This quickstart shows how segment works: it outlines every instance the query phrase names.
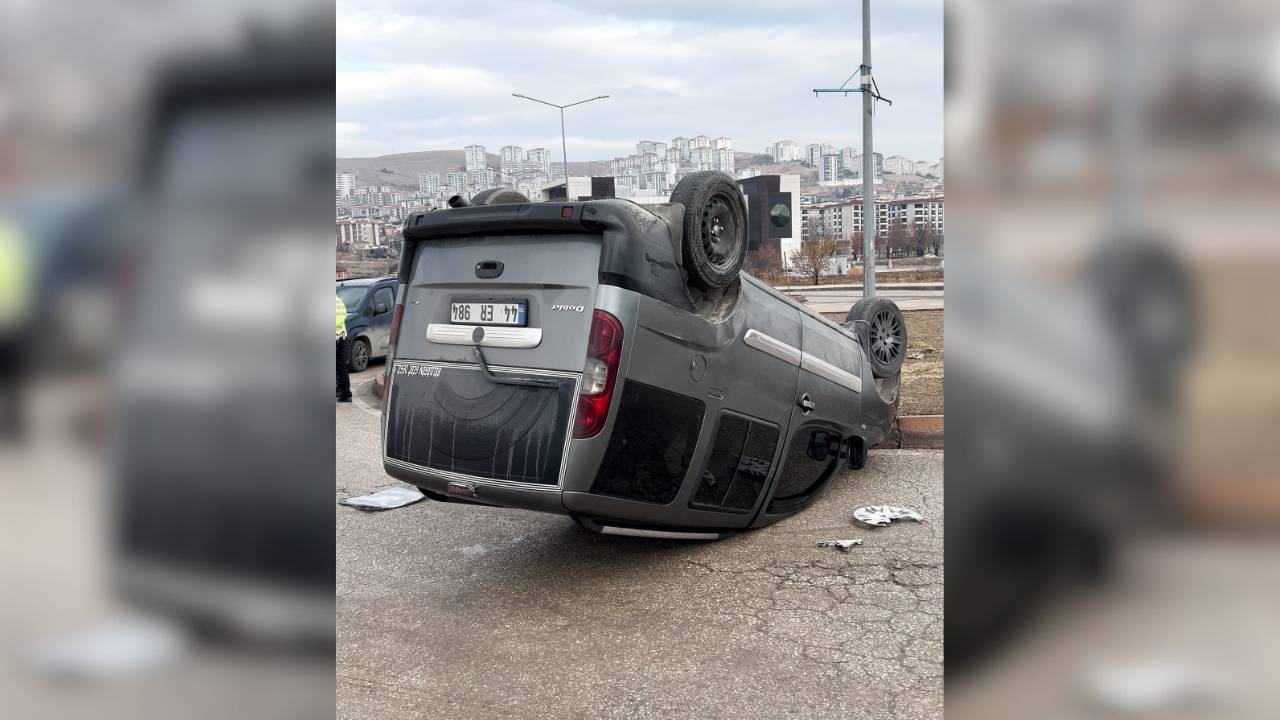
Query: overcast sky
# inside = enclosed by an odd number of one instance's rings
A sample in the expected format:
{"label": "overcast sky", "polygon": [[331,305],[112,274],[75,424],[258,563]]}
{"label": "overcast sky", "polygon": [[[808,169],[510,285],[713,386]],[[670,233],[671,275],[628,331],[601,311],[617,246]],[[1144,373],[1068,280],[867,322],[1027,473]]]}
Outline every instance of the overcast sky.
{"label": "overcast sky", "polygon": [[[569,160],[607,159],[635,152],[635,142],[701,134],[732,137],[735,150],[758,152],[777,139],[861,146],[860,100],[858,95],[812,95],[812,87],[837,87],[861,61],[860,3],[855,0],[646,0],[636,3],[566,0],[338,0],[337,150],[340,158],[482,145],[495,154],[503,144],[549,148],[560,158],[559,118],[556,109],[511,97],[514,91],[562,104],[605,93],[611,98],[566,110]],[[935,161],[943,153],[943,0],[873,0],[873,64],[877,85],[894,106],[878,105],[875,128],[876,151]]]}

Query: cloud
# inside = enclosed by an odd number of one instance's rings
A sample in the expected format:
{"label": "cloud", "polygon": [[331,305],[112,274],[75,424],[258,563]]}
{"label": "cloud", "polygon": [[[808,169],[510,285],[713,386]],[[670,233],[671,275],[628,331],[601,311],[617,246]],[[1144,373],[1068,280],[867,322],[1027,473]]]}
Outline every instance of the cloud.
{"label": "cloud", "polygon": [[[447,139],[496,147],[507,144],[558,147],[559,119],[556,110],[510,97],[513,91],[564,103],[603,93],[611,97],[566,112],[570,160],[600,159],[633,151],[634,141],[703,133],[733,137],[737,149],[759,152],[777,138],[856,145],[861,135],[857,97],[813,96],[812,87],[839,85],[860,63],[860,11],[856,3],[816,0],[802,12],[763,0],[700,3],[654,0],[641,4],[537,0],[514,3],[479,0],[458,4],[403,0],[338,3],[338,117],[366,127],[361,146],[404,151],[438,146]],[[877,107],[877,150],[928,160],[942,155],[942,8],[936,0],[876,6],[874,69],[879,86],[895,105]]]}

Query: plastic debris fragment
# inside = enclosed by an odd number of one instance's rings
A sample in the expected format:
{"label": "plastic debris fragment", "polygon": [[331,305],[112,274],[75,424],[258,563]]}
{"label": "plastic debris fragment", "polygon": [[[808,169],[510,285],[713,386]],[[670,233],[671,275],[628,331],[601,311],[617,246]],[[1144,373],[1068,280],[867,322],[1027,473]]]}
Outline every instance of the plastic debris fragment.
{"label": "plastic debris fragment", "polygon": [[894,506],[883,505],[857,508],[854,513],[854,517],[861,522],[874,526],[887,526],[892,520],[903,519],[908,519],[921,522],[922,516],[911,509]]}
{"label": "plastic debris fragment", "polygon": [[842,550],[847,552],[852,547],[856,545],[863,545],[863,539],[837,539],[835,540],[820,541],[816,543],[816,547],[838,547]]}
{"label": "plastic debris fragment", "polygon": [[152,616],[127,616],[109,620],[100,626],[67,636],[42,641],[31,649],[26,658],[31,670],[60,679],[86,681],[115,680],[144,674],[167,666],[185,654],[189,648],[188,636],[176,624]]}
{"label": "plastic debris fragment", "polygon": [[404,506],[423,500],[425,496],[416,489],[396,486],[383,489],[368,495],[349,498],[340,501],[340,504],[371,511],[392,509]]}
{"label": "plastic debris fragment", "polygon": [[1097,668],[1085,677],[1085,690],[1096,705],[1110,713],[1133,716],[1178,713],[1219,704],[1225,700],[1226,688],[1221,679],[1189,665],[1171,661],[1157,661],[1127,664],[1111,663]]}

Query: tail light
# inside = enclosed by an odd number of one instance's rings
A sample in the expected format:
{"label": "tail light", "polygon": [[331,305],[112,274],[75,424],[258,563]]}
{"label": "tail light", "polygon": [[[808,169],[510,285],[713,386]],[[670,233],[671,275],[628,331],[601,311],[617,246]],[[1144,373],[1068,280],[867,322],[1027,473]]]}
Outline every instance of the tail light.
{"label": "tail light", "polygon": [[405,291],[403,287],[393,311],[393,315],[390,329],[389,344],[384,375],[382,406],[382,411],[385,416],[388,408],[395,352],[401,325],[404,308]]}
{"label": "tail light", "polygon": [[623,329],[619,319],[604,311],[596,309],[593,313],[587,352],[574,427],[574,439],[585,439],[597,435],[604,426],[612,396],[622,351]]}

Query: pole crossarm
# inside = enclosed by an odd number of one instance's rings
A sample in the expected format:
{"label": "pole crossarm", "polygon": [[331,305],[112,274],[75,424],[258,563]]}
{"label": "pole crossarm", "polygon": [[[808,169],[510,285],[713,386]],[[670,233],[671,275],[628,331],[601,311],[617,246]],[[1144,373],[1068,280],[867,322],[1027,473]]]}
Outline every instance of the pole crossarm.
{"label": "pole crossarm", "polygon": [[849,88],[840,87],[842,88],[818,88],[812,89],[816,96],[820,93],[839,93],[843,94],[868,92],[873,98],[885,102],[892,106],[892,101],[885,97],[880,95],[877,88],[868,89],[863,87]]}

